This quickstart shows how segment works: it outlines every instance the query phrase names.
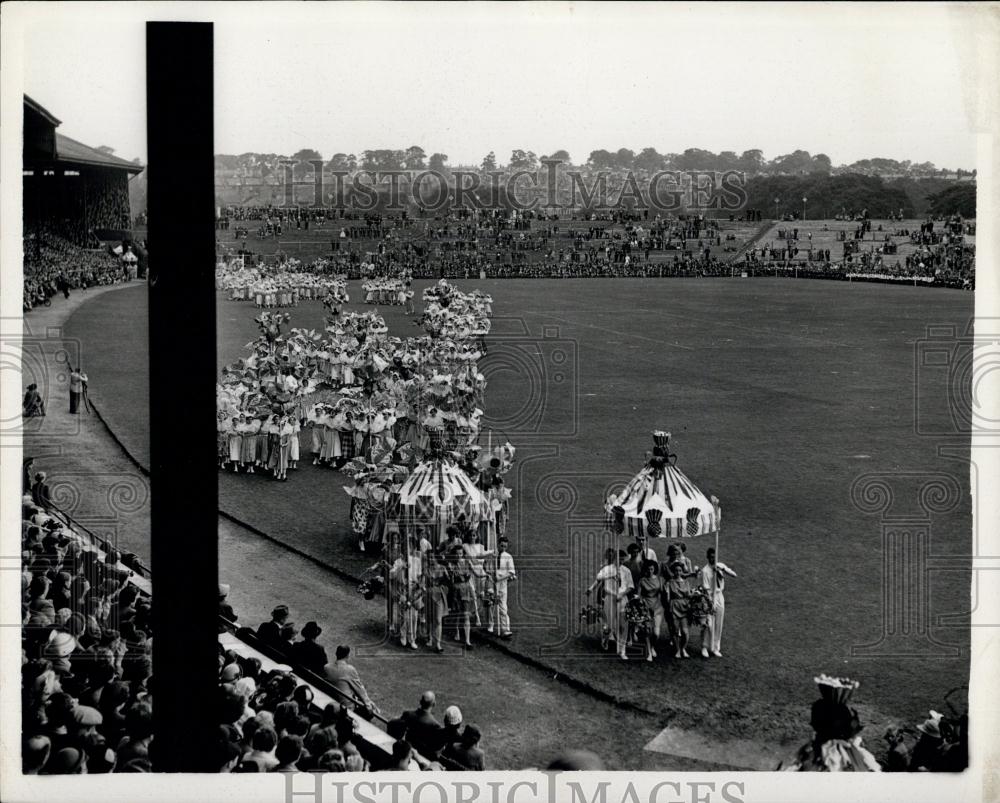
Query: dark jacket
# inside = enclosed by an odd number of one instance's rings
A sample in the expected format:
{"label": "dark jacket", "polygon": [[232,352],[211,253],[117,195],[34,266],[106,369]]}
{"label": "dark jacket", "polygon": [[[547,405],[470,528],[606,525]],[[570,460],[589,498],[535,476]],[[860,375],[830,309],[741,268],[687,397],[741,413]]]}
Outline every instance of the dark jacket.
{"label": "dark jacket", "polygon": [[320,674],[329,661],[325,649],[314,640],[308,639],[291,644],[291,658],[293,662],[304,668]]}

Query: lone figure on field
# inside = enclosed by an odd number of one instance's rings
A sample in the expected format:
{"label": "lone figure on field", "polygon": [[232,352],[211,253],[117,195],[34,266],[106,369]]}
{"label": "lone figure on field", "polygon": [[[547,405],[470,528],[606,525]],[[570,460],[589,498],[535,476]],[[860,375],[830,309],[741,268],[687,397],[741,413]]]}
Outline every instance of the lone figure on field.
{"label": "lone figure on field", "polygon": [[89,405],[86,398],[88,377],[80,367],[74,368],[70,365],[70,414],[77,414],[82,399],[89,413]]}

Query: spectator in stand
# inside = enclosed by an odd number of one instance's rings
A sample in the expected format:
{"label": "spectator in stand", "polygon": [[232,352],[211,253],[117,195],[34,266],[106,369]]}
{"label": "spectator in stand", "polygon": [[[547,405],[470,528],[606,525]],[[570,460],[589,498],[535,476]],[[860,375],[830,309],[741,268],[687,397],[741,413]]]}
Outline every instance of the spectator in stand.
{"label": "spectator in stand", "polygon": [[231,622],[236,622],[238,617],[233,608],[226,600],[230,591],[230,585],[220,583],[218,587],[219,603],[218,611],[219,615]]}
{"label": "spectator in stand", "polygon": [[320,675],[328,662],[328,657],[323,646],[317,643],[316,639],[321,635],[322,629],[314,620],[306,623],[302,631],[302,640],[291,645],[291,658],[296,664]]}
{"label": "spectator in stand", "polygon": [[281,636],[281,629],[288,620],[290,613],[288,606],[283,604],[279,604],[271,611],[271,620],[262,624],[258,627],[256,635],[262,642],[270,646],[280,649],[284,649],[285,643]]}
{"label": "spectator in stand", "polygon": [[432,712],[436,702],[436,697],[433,691],[425,691],[421,696],[418,707],[411,711],[404,712],[401,718],[405,722],[407,738],[414,748],[424,756],[430,758],[434,758],[444,745],[442,741],[443,728],[440,722],[433,716]]}
{"label": "spectator in stand", "polygon": [[460,741],[451,745],[449,749],[444,752],[446,756],[459,764],[465,769],[471,771],[485,771],[486,767],[484,751],[478,747],[481,740],[481,733],[475,725],[467,725],[462,733]]}
{"label": "spectator in stand", "polygon": [[280,763],[275,754],[278,742],[277,734],[272,727],[258,727],[251,739],[251,750],[244,757],[243,762],[254,762],[260,767],[260,771],[267,772],[275,769]]}
{"label": "spectator in stand", "polygon": [[37,389],[37,384],[32,383],[27,387],[22,404],[22,415],[25,417],[45,417],[45,407],[43,398]]}
{"label": "spectator in stand", "polygon": [[412,759],[413,748],[406,740],[398,740],[393,744],[392,753],[392,757],[390,766],[386,767],[386,771],[405,771],[409,770]]}
{"label": "spectator in stand", "polygon": [[463,719],[462,713],[458,706],[452,705],[445,710],[444,719],[444,723],[441,734],[441,741],[442,745],[447,746],[459,741],[461,736]]}
{"label": "spectator in stand", "polygon": [[374,712],[379,714],[379,708],[370,698],[357,670],[348,660],[351,652],[350,647],[342,645],[337,647],[335,654],[336,658],[335,662],[326,666],[324,670],[326,677],[336,688],[350,699],[359,701],[367,708]]}
{"label": "spectator in stand", "polygon": [[48,475],[44,472],[38,472],[35,475],[31,491],[32,498],[36,506],[43,509],[47,509],[51,503],[50,489],[46,481]]}
{"label": "spectator in stand", "polygon": [[303,741],[300,735],[286,735],[281,737],[274,752],[278,763],[274,770],[276,772],[291,773],[300,772],[297,765],[303,754]]}
{"label": "spectator in stand", "polygon": [[52,746],[50,739],[43,735],[37,735],[23,740],[22,757],[22,770],[25,775],[38,775],[49,760]]}

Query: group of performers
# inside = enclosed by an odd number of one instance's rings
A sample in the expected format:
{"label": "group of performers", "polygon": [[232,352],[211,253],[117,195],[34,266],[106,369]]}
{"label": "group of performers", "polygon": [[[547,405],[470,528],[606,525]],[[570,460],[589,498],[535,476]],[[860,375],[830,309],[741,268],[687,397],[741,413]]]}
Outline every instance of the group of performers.
{"label": "group of performers", "polygon": [[295,306],[301,301],[334,298],[343,306],[349,299],[346,288],[346,279],[342,276],[332,276],[304,270],[297,260],[292,259],[279,266],[270,268],[262,266],[255,268],[244,267],[242,259],[229,262],[221,261],[216,265],[216,288],[229,291],[231,300],[252,300],[257,308],[266,309]]}
{"label": "group of performers", "polygon": [[717,560],[715,548],[707,549],[705,566],[698,567],[686,556],[686,543],[670,544],[665,562],[659,562],[656,552],[649,547],[645,536],[641,535],[624,550],[609,548],[604,555],[604,565],[586,591],[588,599],[594,591],[598,592],[598,609],[585,608],[582,615],[592,612],[602,621],[602,648],[606,650],[613,641],[621,660],[628,660],[627,647],[634,644],[643,646],[645,660],[651,662],[657,657],[656,646],[665,635],[676,659],[689,659],[690,627],[701,627],[701,656],[721,658],[721,641],[725,604],[724,590],[727,577],[736,577],[736,572]]}
{"label": "group of performers", "polygon": [[[296,329],[281,333],[290,318],[289,313],[265,312],[256,319],[262,335],[250,345],[250,355],[225,367],[218,389],[220,467],[250,474],[264,469],[280,480],[298,466],[301,429],[310,430],[312,464],[343,470],[355,479],[352,495],[352,522],[361,546],[384,541],[384,522],[380,524],[376,496],[384,496],[430,448],[431,433],[439,433],[457,462],[481,480],[483,494],[497,507],[505,510],[506,492],[495,470],[479,478],[483,464],[509,465],[514,448],[500,444],[483,452],[478,443],[486,379],[476,364],[483,354],[475,341],[488,331],[489,296],[462,293],[444,281],[425,292],[426,310],[419,322],[428,334],[417,337],[390,337],[384,319],[375,312],[342,312],[337,301],[328,299],[324,332]],[[371,470],[381,460],[385,466]]]}
{"label": "group of performers", "polygon": [[443,641],[449,635],[467,647],[471,647],[471,631],[474,626],[507,640],[512,637],[508,607],[508,585],[518,579],[507,536],[500,535],[494,548],[486,549],[476,529],[452,524],[446,531],[446,538],[434,546],[434,534],[419,525],[406,535],[392,535],[384,562],[380,564],[387,578],[387,613],[390,634],[399,637],[401,646],[418,649],[418,639],[426,640],[428,647],[443,653]]}
{"label": "group of performers", "polygon": [[412,314],[414,310],[413,302],[414,292],[411,288],[411,281],[407,279],[382,277],[365,280],[362,285],[362,289],[365,293],[365,303],[377,305],[393,305],[404,306],[407,315]]}

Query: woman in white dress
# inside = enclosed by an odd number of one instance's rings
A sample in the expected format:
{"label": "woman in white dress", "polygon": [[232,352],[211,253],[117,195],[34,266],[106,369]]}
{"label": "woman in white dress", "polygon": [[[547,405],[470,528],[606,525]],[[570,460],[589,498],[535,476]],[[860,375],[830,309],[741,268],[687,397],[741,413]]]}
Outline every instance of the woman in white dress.
{"label": "woman in white dress", "polygon": [[301,425],[298,417],[294,416],[291,421],[292,433],[291,431],[290,442],[289,467],[292,469],[297,469],[300,456],[300,449],[299,434],[301,430]]}
{"label": "woman in white dress", "polygon": [[231,420],[227,435],[228,439],[229,462],[232,463],[234,472],[238,473],[240,463],[242,444],[242,436],[239,430],[240,424],[240,417],[234,416]]}
{"label": "woman in white dress", "polygon": [[619,657],[623,660],[627,660],[626,652],[627,640],[627,623],[625,615],[625,609],[628,597],[634,588],[631,571],[621,562],[624,554],[613,549],[607,549],[605,553],[605,564],[598,573],[594,581],[586,590],[588,596],[599,586],[603,592],[603,614],[604,626],[602,636],[602,648],[606,649],[610,640],[616,641]]}
{"label": "woman in white dress", "polygon": [[492,550],[486,550],[479,540],[479,534],[473,531],[465,534],[462,548],[465,555],[468,560],[471,571],[470,583],[472,588],[472,612],[477,628],[482,626],[480,607],[486,587],[485,558],[494,554]]}

